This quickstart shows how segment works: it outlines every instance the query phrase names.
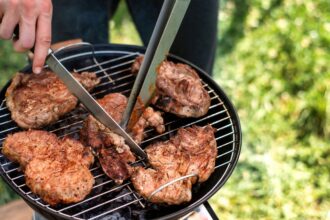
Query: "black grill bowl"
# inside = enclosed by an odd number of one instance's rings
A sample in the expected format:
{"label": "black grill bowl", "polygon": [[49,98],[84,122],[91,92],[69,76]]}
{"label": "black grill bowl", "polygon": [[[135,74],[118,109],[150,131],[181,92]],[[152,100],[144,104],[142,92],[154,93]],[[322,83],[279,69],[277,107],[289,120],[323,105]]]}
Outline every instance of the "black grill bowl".
{"label": "black grill bowl", "polygon": [[[51,207],[30,191],[25,184],[24,175],[20,170],[18,164],[12,162],[0,152],[0,174],[9,186],[17,193],[35,210],[49,219],[116,219],[120,217],[127,219],[171,219],[183,216],[204,202],[217,192],[226,182],[235,168],[239,157],[241,145],[241,130],[238,116],[235,109],[225,93],[204,71],[180,57],[169,55],[168,60],[184,63],[193,67],[198,73],[202,80],[203,84],[210,95],[212,100],[210,109],[207,115],[196,119],[190,118],[186,119],[178,118],[171,114],[165,114],[166,132],[160,136],[151,129],[146,131],[147,137],[142,143],[143,148],[156,141],[169,139],[169,137],[175,134],[178,128],[193,125],[198,125],[202,126],[210,124],[217,129],[216,136],[218,148],[218,154],[215,171],[206,182],[194,185],[192,200],[188,203],[177,206],[156,205],[148,202],[137,194],[130,182],[124,182],[123,185],[117,186],[103,173],[97,162],[90,168],[96,182],[92,191],[83,201],[74,204]],[[135,78],[130,72],[130,67],[135,57],[145,52],[144,48],[135,46],[121,45],[91,45],[85,44],[68,48],[59,51],[55,54],[69,70],[83,71],[88,67],[88,71],[95,71],[102,80],[100,85],[91,92],[95,98],[100,98],[109,93],[120,92],[128,97]],[[70,135],[77,138],[83,119],[89,114],[82,108],[78,106],[73,112],[67,114],[57,122],[42,129],[53,132],[61,137]],[[22,130],[10,119],[10,113],[6,107],[5,98],[5,92],[10,83],[9,81],[0,93],[0,146],[7,135]],[[21,71],[27,73],[31,71],[30,64]],[[139,162],[144,165],[144,161]]]}

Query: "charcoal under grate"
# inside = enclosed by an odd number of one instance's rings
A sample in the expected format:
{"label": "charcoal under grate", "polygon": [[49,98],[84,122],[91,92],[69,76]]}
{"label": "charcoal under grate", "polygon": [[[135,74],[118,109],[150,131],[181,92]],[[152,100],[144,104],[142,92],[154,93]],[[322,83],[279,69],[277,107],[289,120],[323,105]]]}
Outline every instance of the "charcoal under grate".
{"label": "charcoal under grate", "polygon": [[[19,168],[18,164],[12,162],[0,153],[1,174],[7,183],[35,209],[39,212],[50,218],[97,219],[123,218],[130,219],[141,219],[161,217],[168,218],[185,214],[205,201],[219,189],[226,181],[235,167],[240,152],[241,136],[239,121],[234,109],[223,91],[201,70],[193,66],[201,76],[203,85],[211,97],[211,106],[207,115],[196,119],[190,118],[180,118],[168,113],[164,114],[166,132],[159,135],[152,128],[145,131],[147,137],[141,144],[142,148],[156,141],[168,140],[179,128],[195,125],[203,126],[209,124],[218,130],[215,134],[218,148],[218,154],[216,162],[216,170],[205,183],[197,184],[193,187],[193,197],[191,202],[177,206],[154,205],[148,202],[136,193],[131,183],[127,181],[121,185],[117,185],[105,175],[99,164],[95,163],[91,169],[95,182],[91,193],[82,201],[74,204],[51,207],[31,191],[25,184],[24,175]],[[76,48],[66,49],[56,54],[68,69],[78,72],[93,70],[102,81],[91,93],[95,98],[101,98],[108,93],[120,92],[128,97],[134,82],[135,76],[131,74],[131,65],[136,57],[145,51],[140,47],[101,45],[94,46],[89,45]],[[58,121],[42,129],[55,133],[58,137],[71,136],[77,138],[84,119],[89,113],[79,104],[75,110],[67,114]],[[7,135],[22,130],[11,119],[10,113],[6,106],[5,95],[6,85],[0,94],[0,147]],[[190,63],[174,56],[168,58],[176,62]],[[32,71],[30,65],[22,71],[24,72]],[[144,166],[146,161],[136,161]]]}

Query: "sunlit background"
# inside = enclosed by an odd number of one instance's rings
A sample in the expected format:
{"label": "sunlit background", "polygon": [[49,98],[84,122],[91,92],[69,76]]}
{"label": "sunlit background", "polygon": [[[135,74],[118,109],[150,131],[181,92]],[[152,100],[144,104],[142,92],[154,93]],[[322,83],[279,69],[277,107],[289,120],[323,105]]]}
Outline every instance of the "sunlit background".
{"label": "sunlit background", "polygon": [[[329,0],[229,0],[221,2],[221,9],[219,15],[219,31],[217,57],[213,77],[229,96],[236,107],[241,120],[243,135],[242,153],[238,165],[230,179],[210,201],[218,216],[223,219],[330,219],[330,5]],[[122,1],[114,19],[110,22],[111,42],[141,45],[141,41],[128,14],[126,5]],[[13,53],[9,42],[0,41],[0,88],[18,70],[26,65],[25,55]],[[18,198],[0,179],[0,205]]]}

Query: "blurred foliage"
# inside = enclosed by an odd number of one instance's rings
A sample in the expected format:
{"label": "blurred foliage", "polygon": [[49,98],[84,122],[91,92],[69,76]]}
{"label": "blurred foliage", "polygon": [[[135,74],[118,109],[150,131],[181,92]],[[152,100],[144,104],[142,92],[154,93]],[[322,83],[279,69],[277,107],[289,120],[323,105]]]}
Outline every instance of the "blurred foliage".
{"label": "blurred foliage", "polygon": [[[330,219],[330,86],[330,5],[328,0],[249,0],[224,0],[221,5],[219,21],[219,43],[214,78],[230,97],[237,109],[240,117],[243,131],[243,143],[241,156],[237,167],[225,186],[209,201],[221,219]],[[112,43],[142,44],[128,14],[125,4],[121,3],[110,26]],[[0,41],[1,68],[0,87],[7,81],[10,76],[24,65],[24,56],[13,53],[9,43]],[[13,193],[0,181],[0,204],[13,197]]]}
{"label": "blurred foliage", "polygon": [[124,4],[124,1],[121,1],[117,9],[113,18],[110,22],[110,37],[111,43],[118,43],[136,45],[142,45],[142,42],[135,27],[131,17],[129,13],[128,14],[128,9],[126,4]]}
{"label": "blurred foliage", "polygon": [[243,130],[243,144],[241,157],[237,168],[228,182],[211,200],[221,218],[226,219],[330,219],[330,128],[330,46],[330,5],[328,0],[315,1],[289,0],[234,0],[222,2],[220,16],[220,33],[217,63],[215,69],[215,79],[230,96],[238,110]]}
{"label": "blurred foliage", "polygon": [[26,65],[26,56],[23,54],[14,53],[12,47],[12,43],[6,41],[0,40],[0,88],[2,88],[5,84],[13,75],[13,74]]}

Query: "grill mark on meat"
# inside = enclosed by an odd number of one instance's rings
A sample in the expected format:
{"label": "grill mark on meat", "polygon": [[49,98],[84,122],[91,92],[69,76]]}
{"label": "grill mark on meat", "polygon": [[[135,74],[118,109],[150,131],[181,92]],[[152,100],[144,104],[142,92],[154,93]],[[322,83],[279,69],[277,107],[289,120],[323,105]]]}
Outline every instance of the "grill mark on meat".
{"label": "grill mark on meat", "polygon": [[[74,109],[76,106],[78,101],[76,97],[70,93],[65,85],[52,71],[45,69],[39,74],[30,73],[30,74],[17,73],[12,80],[11,84],[6,91],[6,103],[8,108],[11,112],[12,119],[22,128],[39,128],[57,121],[60,117]],[[84,72],[80,74],[73,73],[74,77],[89,91],[93,89],[100,81],[94,73]]]}

